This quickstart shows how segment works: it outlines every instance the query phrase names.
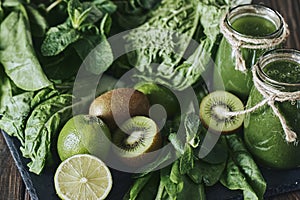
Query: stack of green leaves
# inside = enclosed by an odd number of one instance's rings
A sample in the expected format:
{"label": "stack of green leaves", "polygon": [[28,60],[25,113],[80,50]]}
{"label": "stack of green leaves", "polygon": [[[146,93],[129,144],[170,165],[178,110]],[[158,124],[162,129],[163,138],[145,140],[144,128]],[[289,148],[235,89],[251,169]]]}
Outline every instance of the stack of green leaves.
{"label": "stack of green leaves", "polygon": [[250,3],[251,0],[234,1],[214,0],[178,0],[174,1],[168,0],[163,0],[157,9],[150,13],[150,18],[140,26],[132,31],[126,38],[129,44],[129,48],[136,51],[128,55],[132,65],[136,67],[140,73],[137,75],[141,80],[152,81],[159,83],[178,90],[183,90],[195,83],[213,60],[216,52],[218,43],[220,39],[220,34],[219,25],[221,17],[232,7],[244,3]]}
{"label": "stack of green leaves", "polygon": [[[89,52],[94,51],[97,56],[86,65],[86,71],[94,77],[115,67],[116,72],[135,66],[139,72],[138,77],[142,80],[146,80],[167,86],[177,90],[183,90],[199,81],[202,75],[214,57],[220,37],[219,28],[219,19],[230,7],[243,3],[250,3],[250,0],[173,0],[123,0],[119,1],[99,0],[47,0],[43,1],[31,0],[0,0],[0,129],[19,140],[23,156],[29,159],[29,170],[37,174],[41,173],[45,166],[53,162],[53,150],[58,133],[67,120],[72,116],[72,103],[75,99],[79,106],[89,103],[90,97],[86,99],[78,99],[71,94],[76,73]],[[266,184],[259,170],[238,135],[222,136],[210,154],[202,160],[198,156],[205,132],[199,120],[198,112],[181,116],[179,120],[170,121],[163,131],[167,143],[171,144],[174,151],[163,157],[159,157],[151,166],[147,166],[148,171],[136,177],[136,181],[124,199],[191,199],[205,198],[205,186],[211,186],[219,182],[231,190],[242,190],[245,199],[261,199],[266,189]],[[139,26],[126,37],[135,51],[130,53],[124,65],[113,65],[114,56],[107,40],[115,25],[117,31]],[[160,170],[151,171],[175,156],[179,158],[170,165]],[[176,134],[179,121],[184,121],[184,134],[179,136]],[[193,39],[200,44],[187,54],[188,45]],[[156,30],[157,35],[146,34],[150,30]],[[205,95],[202,88],[197,94]],[[152,63],[160,63],[157,67],[153,67]],[[174,40],[165,40],[171,35]],[[188,59],[183,59],[182,55],[188,55]],[[143,40],[144,33],[148,40]],[[175,48],[179,52],[172,52]]]}
{"label": "stack of green leaves", "polygon": [[[256,164],[249,153],[244,146],[243,142],[239,135],[221,136],[211,152],[205,157],[201,159],[198,156],[204,137],[210,137],[212,133],[207,132],[202,126],[199,121],[199,117],[194,114],[189,114],[184,117],[184,136],[178,136],[182,134],[174,134],[172,130],[166,131],[169,140],[173,146],[178,159],[168,166],[156,171],[150,171],[137,176],[134,184],[124,197],[124,200],[145,199],[193,199],[197,200],[202,199],[206,199],[205,188],[220,183],[224,186],[232,190],[243,190],[244,199],[262,199],[266,189],[266,184]],[[158,158],[152,166],[158,166],[172,158],[170,154],[168,157]],[[175,127],[175,124],[170,127]]]}
{"label": "stack of green leaves", "polygon": [[[106,39],[111,27],[111,14],[116,10],[116,6],[110,1],[104,0],[87,1],[82,3],[78,0],[63,1],[59,0],[53,2],[39,3],[17,0],[2,0],[0,4],[0,113],[0,128],[10,135],[18,138],[23,156],[29,159],[29,170],[39,175],[46,165],[53,163],[53,152],[57,135],[64,124],[72,115],[73,101],[72,89],[74,82],[74,78],[78,69],[88,53],[98,46],[95,51],[96,59],[92,61],[100,64],[95,65],[91,62],[85,69],[92,74],[98,74],[106,71],[113,61],[112,51]],[[88,98],[78,103],[85,104]]]}

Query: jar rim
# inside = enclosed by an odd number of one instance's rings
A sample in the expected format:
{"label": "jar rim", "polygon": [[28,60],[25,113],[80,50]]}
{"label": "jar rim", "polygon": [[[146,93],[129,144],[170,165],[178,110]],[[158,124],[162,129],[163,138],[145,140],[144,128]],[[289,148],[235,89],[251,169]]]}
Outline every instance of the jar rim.
{"label": "jar rim", "polygon": [[[270,38],[275,38],[282,33],[284,27],[283,18],[279,12],[275,10],[268,6],[259,4],[244,4],[231,8],[227,13],[225,19],[225,23],[230,29],[233,33],[244,37],[251,38],[261,39]],[[263,36],[253,36],[246,34],[244,34],[238,31],[233,27],[231,22],[230,19],[231,18],[230,14],[231,14],[239,9],[248,9],[255,9],[259,8],[260,9],[264,9],[270,12],[273,12],[280,22],[281,23],[277,26],[275,23],[276,27],[276,30],[273,32],[269,34],[267,34]]]}
{"label": "jar rim", "polygon": [[281,60],[290,61],[298,63],[300,66],[300,51],[295,49],[275,49],[267,51],[258,59],[257,63],[258,69],[257,74],[261,80],[268,83],[268,84],[277,88],[283,87],[294,88],[298,88],[299,91],[300,89],[300,82],[298,83],[290,83],[279,81],[277,81],[269,77],[265,71],[263,70],[265,66],[273,62],[275,62]]}

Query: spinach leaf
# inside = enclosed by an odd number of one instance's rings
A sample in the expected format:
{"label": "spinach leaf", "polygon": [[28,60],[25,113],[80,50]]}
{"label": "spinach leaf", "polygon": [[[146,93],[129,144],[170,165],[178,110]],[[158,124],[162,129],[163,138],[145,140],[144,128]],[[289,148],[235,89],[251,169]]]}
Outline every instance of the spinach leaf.
{"label": "spinach leaf", "polygon": [[201,160],[197,160],[196,162],[195,160],[195,165],[193,169],[192,169],[188,172],[188,176],[196,183],[198,184],[203,183],[207,186],[212,186],[218,182],[219,181],[224,170],[226,165],[226,162],[221,163],[217,164],[210,164],[205,162]]}
{"label": "spinach leaf", "polygon": [[28,165],[31,172],[38,174],[42,171],[46,162],[47,158],[51,157],[51,143],[60,130],[63,124],[71,117],[72,111],[72,95],[66,94],[55,96],[43,102],[37,106],[35,108],[32,112],[26,123],[25,134],[25,142],[24,147],[21,148],[21,153],[22,151],[24,157],[30,158],[32,161]]}
{"label": "spinach leaf", "polygon": [[125,195],[123,199],[126,200],[133,200],[137,199],[138,196],[141,191],[149,181],[151,178],[153,174],[154,173],[150,173],[146,175],[137,179],[130,189]]}
{"label": "spinach leaf", "polygon": [[25,7],[27,11],[30,24],[31,31],[32,35],[36,37],[40,37],[44,36],[48,27],[48,24],[46,20],[40,13],[38,10],[29,5]]}
{"label": "spinach leaf", "polygon": [[173,164],[171,172],[170,179],[173,183],[176,183],[176,191],[172,191],[168,192],[169,196],[171,193],[174,197],[174,199],[194,199],[196,200],[201,199],[205,196],[204,193],[204,189],[202,183],[198,184],[196,184],[186,175],[181,174],[180,169],[180,163],[177,161]]}
{"label": "spinach leaf", "polygon": [[168,148],[164,148],[155,160],[155,161],[139,169],[140,172],[144,172],[139,176],[144,176],[144,175],[149,173],[157,169],[161,166],[167,163],[168,161],[173,160],[174,160],[176,155],[174,155],[173,150],[173,149]]}
{"label": "spinach leaf", "polygon": [[176,151],[182,155],[184,154],[185,148],[185,141],[184,139],[179,137],[178,134],[174,133],[170,133],[169,137],[168,138],[169,140],[172,144]]}
{"label": "spinach leaf", "polygon": [[246,177],[244,175],[240,170],[238,166],[236,165],[232,159],[231,157],[228,161],[225,171],[220,181],[223,185],[231,190],[241,190],[243,191],[243,195],[245,200],[256,200],[260,199],[255,193],[255,192],[251,186],[247,181]]}
{"label": "spinach leaf", "polygon": [[6,73],[13,82],[20,88],[24,90],[32,91],[40,89],[51,85],[51,82],[47,78],[42,70],[39,62],[36,57],[35,52],[32,45],[32,41],[30,32],[28,31],[29,27],[28,21],[26,16],[24,16],[24,12],[19,10],[15,11],[12,11],[3,21],[0,26],[0,61],[3,65]]}
{"label": "spinach leaf", "polygon": [[[152,14],[150,19],[145,23],[130,33],[128,37],[126,38],[129,42],[128,46],[132,49],[136,49],[135,52],[128,54],[128,58],[140,73],[136,75],[141,79],[147,81],[153,81],[173,88],[178,90],[182,90],[194,84],[200,78],[202,74],[211,63],[216,49],[216,45],[220,36],[219,27],[220,18],[224,15],[229,8],[237,3],[243,3],[240,1],[231,2],[227,1],[218,2],[214,1],[193,1],[195,0],[175,1],[163,0],[159,7]],[[191,42],[192,38],[195,38],[199,44],[195,50],[195,41]],[[189,59],[183,60],[183,55]],[[150,63],[159,63],[159,65],[154,65]],[[248,0],[243,1],[248,3]]]}
{"label": "spinach leaf", "polygon": [[86,59],[86,58],[91,51],[100,43],[101,39],[102,38],[98,35],[89,35],[80,39],[72,45],[72,46],[75,50],[82,60]]}
{"label": "spinach leaf", "polygon": [[259,199],[262,198],[265,192],[266,188],[266,183],[258,167],[253,159],[251,155],[246,148],[242,140],[239,136],[235,135],[229,135],[231,136],[227,136],[227,142],[230,149],[231,147],[233,159],[239,166],[242,171],[245,175],[247,179],[247,180],[251,185],[256,193]]}
{"label": "spinach leaf", "polygon": [[109,0],[94,0],[93,2],[93,6],[94,4],[98,9],[104,13],[106,13],[111,14],[115,12],[117,8],[117,5],[114,4],[116,3]]}
{"label": "spinach leaf", "polygon": [[161,1],[162,0],[142,0],[144,1],[138,0],[129,0],[131,1],[125,0],[119,0],[121,1],[117,1],[113,2],[117,5],[117,11],[113,16],[118,25],[124,29],[131,29],[136,27],[144,23],[151,14],[151,11],[154,10]]}
{"label": "spinach leaf", "polygon": [[89,10],[88,14],[83,22],[84,22],[80,28],[82,29],[82,28],[91,26],[95,25],[95,23],[102,19],[107,15],[109,15],[113,13],[116,9],[116,5],[112,2],[108,0],[95,0],[92,2],[83,2],[82,5],[83,10]]}
{"label": "spinach leaf", "polygon": [[4,17],[4,11],[2,7],[2,1],[0,0],[0,23],[1,23]]}
{"label": "spinach leaf", "polygon": [[10,99],[12,96],[11,86],[9,78],[7,76],[3,70],[2,66],[0,64],[0,115],[5,111],[6,107],[9,103]]}
{"label": "spinach leaf", "polygon": [[[198,1],[194,0],[184,0],[170,1],[166,0],[161,2],[160,6],[152,13],[152,17],[147,22],[136,29],[132,30],[127,37],[128,40],[133,49],[137,49],[135,54],[129,54],[129,60],[136,61],[135,65],[139,71],[146,73],[145,76],[150,75],[150,78],[153,78],[153,73],[159,74],[160,73],[168,75],[174,66],[179,63],[196,29],[199,18],[199,14],[197,11]],[[161,63],[158,67],[154,68],[150,63]]]}
{"label": "spinach leaf", "polygon": [[204,186],[203,184],[196,184],[186,175],[185,174],[182,178],[183,185],[183,189],[181,190],[177,196],[177,199],[182,199],[197,200],[201,200],[205,199],[205,195]]}
{"label": "spinach leaf", "polygon": [[168,199],[168,196],[167,192],[164,188],[163,182],[161,180],[158,187],[157,195],[156,193],[155,200],[160,199]]}
{"label": "spinach leaf", "polygon": [[38,105],[44,101],[48,100],[50,98],[59,94],[60,93],[56,90],[51,89],[53,88],[45,88],[45,89],[38,91],[31,100],[30,102],[30,106],[32,109],[36,107]]}
{"label": "spinach leaf", "polygon": [[57,55],[67,48],[69,45],[75,42],[80,38],[80,34],[77,30],[72,28],[69,21],[66,21],[66,22],[62,24],[55,27],[50,28],[50,30],[48,31],[41,47],[41,51],[43,55],[44,56],[53,56]]}
{"label": "spinach leaf", "polygon": [[[59,91],[52,88],[45,88],[36,92],[23,92],[10,98],[3,116],[0,120],[0,128],[2,129],[10,135],[17,137],[21,144],[20,148],[23,156],[31,159],[31,162],[27,164],[30,168],[29,170],[37,174],[41,172],[45,164],[51,157],[51,141],[53,143],[55,136],[62,126],[72,115],[72,95],[68,94],[60,94]],[[60,89],[60,91],[69,91],[65,89]]]}
{"label": "spinach leaf", "polygon": [[199,144],[200,140],[199,137],[201,124],[200,121],[198,114],[193,113],[189,113],[188,115],[187,113],[185,120],[184,119],[184,124],[186,135],[186,142],[187,142],[194,148],[196,148]]}
{"label": "spinach leaf", "polygon": [[82,61],[75,50],[71,47],[67,47],[67,49],[59,54],[55,56],[51,56],[47,57],[43,56],[40,56],[40,60],[42,64],[44,72],[50,79],[57,80],[68,80],[73,78],[76,74],[78,70],[81,65]]}
{"label": "spinach leaf", "polygon": [[179,161],[175,161],[173,164],[173,165],[165,167],[166,168],[161,169],[160,173],[161,185],[162,183],[161,187],[163,187],[170,199],[176,199],[176,198],[178,191],[181,191],[183,186],[181,180],[181,175],[179,171],[178,162]]}
{"label": "spinach leaf", "polygon": [[222,177],[221,182],[222,184],[230,189],[234,190],[239,189],[243,190],[245,200],[246,199],[262,199],[264,194],[266,190],[266,182],[261,174],[259,169],[249,153],[245,147],[240,137],[236,135],[227,136],[227,140],[228,146],[231,151],[231,156],[226,167],[226,170]]}
{"label": "spinach leaf", "polygon": [[[215,145],[210,151],[203,159],[202,157],[203,161],[204,161],[211,164],[219,164],[225,162],[227,162],[226,161],[228,157],[228,149],[226,144],[226,140],[224,137],[220,137]],[[210,136],[214,137],[213,135],[214,133],[207,132],[206,134],[206,138],[210,137]],[[200,147],[207,148],[204,144],[203,146]],[[210,143],[207,144],[211,145]],[[206,150],[209,151],[209,150],[210,149]]]}
{"label": "spinach leaf", "polygon": [[3,7],[16,7],[22,4],[21,3],[19,0],[18,0],[3,0]]}
{"label": "spinach leaf", "polygon": [[9,99],[9,103],[6,105],[6,109],[4,114],[2,118],[0,120],[0,129],[4,130],[5,132],[11,136],[14,136],[18,138],[18,139],[21,143],[21,145],[24,145],[25,141],[24,132],[25,127],[25,123],[29,114],[31,109],[30,104],[31,101],[35,93],[31,92],[26,92],[21,94],[14,96]]}
{"label": "spinach leaf", "polygon": [[[200,141],[199,137],[200,131],[199,131],[201,126],[199,118],[196,113],[189,113],[183,115],[179,118],[176,120],[180,120],[179,122],[171,123],[172,128],[169,129],[170,132],[168,138],[176,150],[176,151],[182,155],[184,154],[186,149],[188,145],[191,145],[195,149],[198,145]],[[178,123],[180,123],[180,121],[183,121],[183,126],[179,126]],[[173,130],[173,128],[177,129],[177,130]],[[177,133],[173,132],[177,131]]]}
{"label": "spinach leaf", "polygon": [[151,200],[155,199],[156,195],[157,194],[160,181],[160,179],[159,172],[154,172],[149,180],[141,191],[136,199],[139,200]]}
{"label": "spinach leaf", "polygon": [[87,70],[92,73],[98,75],[106,71],[110,66],[113,62],[114,59],[111,47],[106,38],[104,35],[98,35],[94,36],[88,36],[83,38],[74,44],[73,46],[80,57],[84,60],[84,64]]}
{"label": "spinach leaf", "polygon": [[185,174],[189,172],[194,166],[194,158],[193,151],[191,146],[187,145],[187,146],[183,155],[180,157],[179,168],[181,174]]}

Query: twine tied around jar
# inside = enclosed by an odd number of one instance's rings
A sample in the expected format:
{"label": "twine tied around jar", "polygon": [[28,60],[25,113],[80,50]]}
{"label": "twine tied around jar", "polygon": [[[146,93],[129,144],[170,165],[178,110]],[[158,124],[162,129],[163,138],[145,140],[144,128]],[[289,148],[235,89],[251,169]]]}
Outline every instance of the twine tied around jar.
{"label": "twine tied around jar", "polygon": [[225,116],[225,117],[236,116],[244,114],[250,113],[267,104],[271,107],[274,113],[279,119],[285,134],[285,140],[288,142],[293,142],[298,143],[296,142],[297,138],[297,134],[288,126],[284,116],[283,116],[275,105],[275,102],[282,102],[289,101],[294,102],[298,100],[300,100],[300,91],[290,92],[284,92],[269,85],[261,80],[257,75],[258,66],[254,65],[252,68],[252,72],[254,85],[259,92],[264,98],[261,102],[250,108],[246,109],[242,111],[230,112],[225,112],[221,114]]}
{"label": "twine tied around jar", "polygon": [[288,37],[289,33],[288,25],[287,24],[282,16],[278,14],[282,20],[283,24],[283,28],[281,33],[278,37],[272,38],[260,38],[248,37],[244,35],[235,33],[230,30],[226,23],[226,14],[225,16],[221,18],[220,27],[220,31],[226,39],[229,44],[231,45],[233,53],[235,57],[235,70],[238,70],[242,72],[246,72],[247,70],[245,60],[243,59],[241,50],[242,48],[253,49],[268,49],[278,45],[282,43]]}

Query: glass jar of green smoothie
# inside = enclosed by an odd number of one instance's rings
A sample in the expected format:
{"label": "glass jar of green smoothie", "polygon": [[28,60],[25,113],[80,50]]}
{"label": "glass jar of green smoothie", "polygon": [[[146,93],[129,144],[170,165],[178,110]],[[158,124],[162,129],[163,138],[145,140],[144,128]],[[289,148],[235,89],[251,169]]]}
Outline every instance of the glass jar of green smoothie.
{"label": "glass jar of green smoothie", "polygon": [[[284,49],[278,49],[267,52],[260,58],[256,66],[256,70],[253,75],[253,80],[255,83],[250,93],[247,106],[249,108],[256,106],[261,102],[269,98],[265,105],[250,113],[246,114],[244,122],[244,137],[246,145],[252,154],[264,165],[270,167],[282,169],[300,167],[300,144],[297,144],[300,137],[300,51]],[[258,81],[260,84],[256,85]],[[264,86],[262,89],[260,85]],[[275,106],[275,109],[271,106]]]}
{"label": "glass jar of green smoothie", "polygon": [[284,41],[288,34],[287,26],[282,17],[279,13],[268,7],[262,5],[250,4],[235,7],[229,11],[221,22],[220,29],[224,36],[219,46],[215,60],[214,81],[214,88],[217,90],[226,90],[236,95],[244,101],[248,98],[249,93],[253,85],[251,72],[250,68],[255,64],[257,60],[265,51],[276,48]]}

